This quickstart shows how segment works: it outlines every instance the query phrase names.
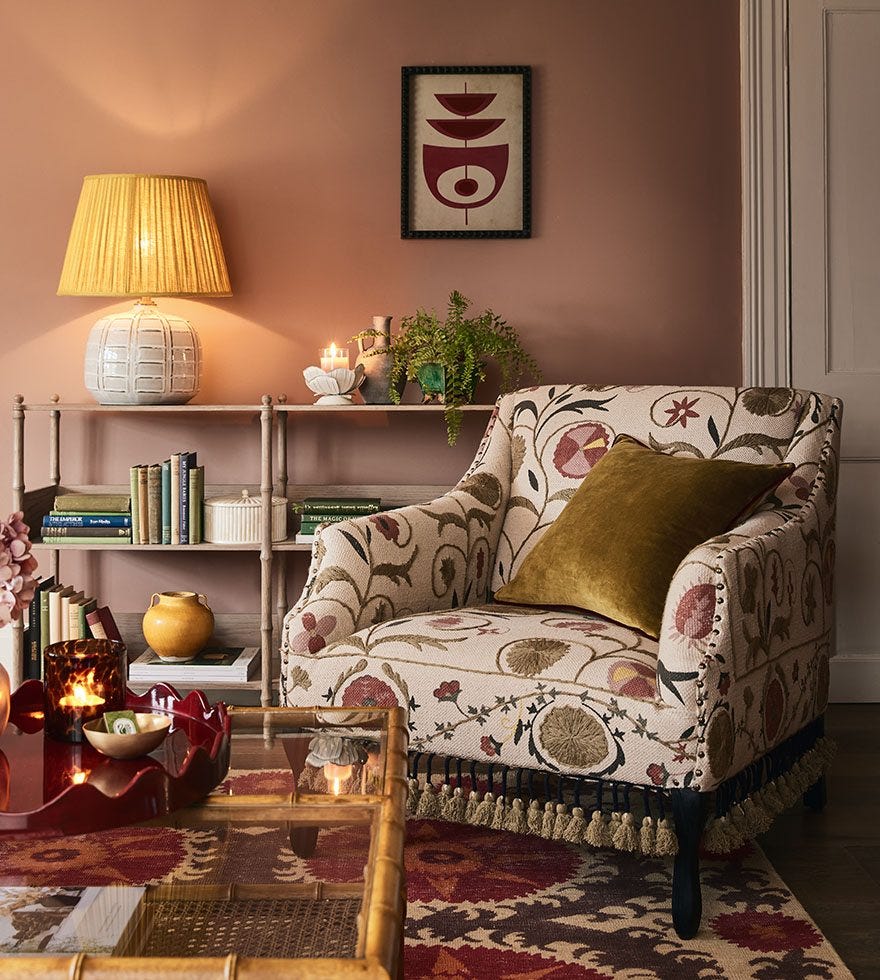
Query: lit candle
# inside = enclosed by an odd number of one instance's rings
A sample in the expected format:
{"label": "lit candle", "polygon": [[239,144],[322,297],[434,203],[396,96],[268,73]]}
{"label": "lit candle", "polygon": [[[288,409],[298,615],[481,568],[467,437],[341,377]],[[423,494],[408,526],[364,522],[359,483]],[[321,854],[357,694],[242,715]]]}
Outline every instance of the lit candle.
{"label": "lit candle", "polygon": [[333,795],[339,796],[342,791],[342,784],[350,779],[352,775],[353,769],[351,765],[338,765],[331,763],[326,763],[323,767],[323,773],[328,782],[332,787]]}
{"label": "lit candle", "polygon": [[71,692],[59,699],[59,705],[66,707],[81,708],[102,705],[106,703],[104,698],[93,691],[95,670],[91,670],[83,679],[81,683],[74,681],[71,686]]}
{"label": "lit candle", "polygon": [[123,644],[115,641],[90,639],[86,640],[64,641],[48,646],[44,652],[44,705],[46,733],[51,737],[77,743],[84,740],[82,726],[89,721],[100,716],[107,710],[120,710],[124,707],[125,695],[126,652]]}
{"label": "lit candle", "polygon": [[347,348],[341,348],[337,349],[335,343],[331,343],[331,347],[320,350],[320,366],[322,370],[328,372],[337,368],[349,369],[349,353]]}
{"label": "lit candle", "polygon": [[82,784],[86,782],[90,774],[90,770],[75,770],[71,775],[71,782],[74,784]]}

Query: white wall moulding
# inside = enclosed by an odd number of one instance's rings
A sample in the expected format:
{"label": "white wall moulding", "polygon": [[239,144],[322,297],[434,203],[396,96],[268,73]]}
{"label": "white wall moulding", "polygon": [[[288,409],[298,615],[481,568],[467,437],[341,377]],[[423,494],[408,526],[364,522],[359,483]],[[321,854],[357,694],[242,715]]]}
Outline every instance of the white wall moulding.
{"label": "white wall moulding", "polygon": [[789,194],[789,147],[787,81],[788,69],[787,46],[788,0],[740,0],[741,49],[741,136],[742,170],[743,380],[746,385],[791,385]]}
{"label": "white wall moulding", "polygon": [[880,649],[873,651],[869,651],[838,654],[831,662],[830,673],[830,701],[837,703],[873,703],[880,700]]}

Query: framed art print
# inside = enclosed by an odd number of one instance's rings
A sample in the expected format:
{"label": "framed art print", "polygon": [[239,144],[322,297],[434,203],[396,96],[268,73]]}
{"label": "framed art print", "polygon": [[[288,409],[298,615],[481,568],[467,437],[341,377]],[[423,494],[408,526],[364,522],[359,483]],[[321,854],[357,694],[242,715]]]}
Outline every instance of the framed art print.
{"label": "framed art print", "polygon": [[474,67],[403,67],[402,72],[402,177],[401,238],[530,238],[530,104],[531,72],[528,66]]}

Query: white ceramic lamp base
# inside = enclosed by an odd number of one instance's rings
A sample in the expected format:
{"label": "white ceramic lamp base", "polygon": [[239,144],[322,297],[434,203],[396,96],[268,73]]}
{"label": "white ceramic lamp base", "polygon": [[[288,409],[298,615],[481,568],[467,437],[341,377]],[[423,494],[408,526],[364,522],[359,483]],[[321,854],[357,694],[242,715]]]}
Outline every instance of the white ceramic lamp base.
{"label": "white ceramic lamp base", "polygon": [[149,300],[142,300],[130,310],[109,315],[96,322],[91,331],[87,342],[84,377],[86,387],[100,405],[139,405],[184,404],[197,394],[200,381],[202,354],[198,335],[188,320],[163,312]]}

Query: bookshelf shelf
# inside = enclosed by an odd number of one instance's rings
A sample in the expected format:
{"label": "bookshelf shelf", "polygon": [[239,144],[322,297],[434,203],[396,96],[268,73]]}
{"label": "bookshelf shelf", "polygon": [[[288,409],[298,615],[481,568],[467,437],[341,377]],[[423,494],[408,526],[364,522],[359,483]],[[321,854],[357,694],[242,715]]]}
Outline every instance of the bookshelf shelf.
{"label": "bookshelf shelf", "polygon": [[[60,419],[66,413],[97,415],[196,415],[207,413],[259,417],[261,452],[259,484],[212,484],[204,488],[206,496],[239,492],[245,486],[261,500],[261,542],[242,544],[201,543],[194,545],[65,542],[53,543],[33,542],[36,549],[49,552],[48,574],[59,580],[60,553],[74,551],[186,553],[217,552],[241,552],[254,554],[260,562],[260,609],[258,615],[216,616],[215,638],[226,645],[253,646],[255,634],[260,636],[261,659],[258,676],[244,683],[201,683],[206,690],[259,691],[262,705],[270,705],[278,686],[277,640],[287,608],[287,556],[291,553],[310,553],[313,545],[294,541],[294,528],[286,540],[271,542],[271,497],[284,495],[292,504],[311,496],[379,497],[390,507],[428,501],[449,490],[448,485],[370,485],[294,484],[288,471],[287,430],[300,417],[333,415],[354,419],[368,415],[434,415],[445,410],[443,406],[413,404],[336,406],[288,403],[284,394],[275,401],[265,394],[258,404],[231,405],[109,406],[86,403],[62,403],[56,395],[47,403],[26,403],[20,394],[13,398],[13,509],[24,511],[26,523],[36,530],[60,493],[130,493],[129,484],[62,485],[60,470]],[[49,415],[49,483],[28,490],[25,486],[25,420],[28,415]],[[131,654],[138,655],[145,647],[138,613],[117,613],[116,619]],[[24,660],[23,623],[13,623],[13,658],[11,680],[14,688],[22,681]],[[495,406],[484,404],[462,407],[468,414],[490,413]]]}

